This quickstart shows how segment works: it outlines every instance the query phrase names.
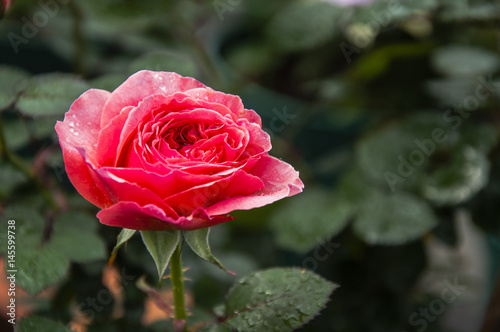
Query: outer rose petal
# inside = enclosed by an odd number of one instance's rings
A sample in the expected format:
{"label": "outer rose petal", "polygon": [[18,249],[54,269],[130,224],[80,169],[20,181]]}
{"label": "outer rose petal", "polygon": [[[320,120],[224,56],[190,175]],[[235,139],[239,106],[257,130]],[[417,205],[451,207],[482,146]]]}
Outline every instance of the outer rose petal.
{"label": "outer rose petal", "polygon": [[107,91],[96,89],[90,89],[82,94],[78,99],[74,101],[69,110],[65,115],[63,122],[58,121],[55,128],[60,141],[69,143],[76,147],[80,147],[86,151],[86,156],[93,162],[95,161],[96,151],[96,146],[100,129],[100,117],[105,104],[111,94]]}
{"label": "outer rose petal", "polygon": [[263,189],[248,196],[236,197],[230,198],[224,201],[214,204],[206,209],[209,215],[217,215],[226,214],[235,210],[247,210],[263,206],[269,204],[285,197],[296,195],[301,192],[304,186],[298,175],[298,172],[294,170],[292,166],[271,156],[263,156],[249,172],[249,173],[258,177],[263,181],[265,186]]}
{"label": "outer rose petal", "polygon": [[100,211],[97,216],[102,224],[138,230],[167,230],[176,229],[189,230],[208,227],[234,219],[233,217],[225,216],[221,216],[209,217],[207,213],[202,209],[198,209],[188,217],[181,216],[177,219],[170,218],[159,208],[152,204],[141,206],[134,202],[119,202],[111,207]]}
{"label": "outer rose petal", "polygon": [[[182,214],[187,214],[200,206],[204,207],[210,205],[210,201],[219,201],[227,197],[247,195],[257,192],[264,187],[264,183],[257,177],[240,170],[237,170],[228,177],[217,179],[210,183],[195,186],[185,191],[177,193],[165,199],[165,202],[170,206],[175,207],[178,212]],[[216,213],[220,215],[225,213]]]}
{"label": "outer rose petal", "polygon": [[136,73],[129,77],[124,83],[114,90],[104,108],[101,119],[101,127],[105,127],[113,118],[119,114],[124,107],[131,106],[136,106],[146,97],[157,94],[172,95],[177,92],[182,92],[196,88],[205,88],[210,89],[200,82],[192,78],[184,77],[172,72],[156,72],[144,70]]}
{"label": "outer rose petal", "polygon": [[101,90],[92,89],[81,95],[72,105],[63,122],[58,121],[55,127],[62,150],[66,171],[70,180],[80,194],[91,203],[101,208],[109,206],[113,203],[105,190],[99,180],[94,178],[88,168],[86,158],[91,162],[95,157],[95,146],[98,130],[99,132],[99,120],[102,108],[110,94],[109,92]]}

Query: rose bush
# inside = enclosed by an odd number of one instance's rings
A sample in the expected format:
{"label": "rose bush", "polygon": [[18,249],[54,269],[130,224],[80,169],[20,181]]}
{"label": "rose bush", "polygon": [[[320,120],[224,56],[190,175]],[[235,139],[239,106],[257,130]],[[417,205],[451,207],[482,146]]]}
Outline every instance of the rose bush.
{"label": "rose bush", "polygon": [[57,122],[56,127],[68,177],[80,194],[102,210],[96,215],[103,224],[139,230],[196,229],[212,226],[234,218],[228,215],[231,211],[252,209],[301,192],[304,187],[296,171],[288,164],[268,155],[271,145],[269,136],[262,128],[260,117],[252,110],[245,109],[239,97],[216,91],[191,78],[168,72],[139,71],[112,92],[96,89],[87,90],[72,105],[62,122]]}

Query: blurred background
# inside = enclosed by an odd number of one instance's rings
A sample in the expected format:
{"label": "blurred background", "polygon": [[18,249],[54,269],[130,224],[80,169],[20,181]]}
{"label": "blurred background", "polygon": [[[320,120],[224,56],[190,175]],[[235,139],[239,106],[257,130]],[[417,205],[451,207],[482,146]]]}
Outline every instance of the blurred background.
{"label": "blurred background", "polygon": [[[214,254],[230,269],[242,276],[270,266],[296,266],[307,268],[340,285],[321,314],[299,331],[392,332],[428,331],[465,332],[499,332],[499,317],[487,312],[495,291],[500,255],[500,104],[500,1],[477,0],[381,0],[377,1],[261,0],[121,0],[15,0],[0,21],[0,205],[2,234],[6,234],[7,219],[16,219],[17,245],[18,285],[27,292],[17,292],[18,316],[34,315],[31,323],[53,324],[51,331],[169,331],[167,316],[148,297],[141,276],[154,285],[156,272],[154,263],[137,235],[120,251],[113,267],[105,266],[120,229],[100,225],[95,215],[98,210],[78,195],[67,178],[54,128],[74,99],[90,87],[112,91],[131,74],[142,69],[170,71],[196,78],[212,88],[241,96],[245,106],[258,112],[273,144],[272,154],[294,165],[306,185],[303,193],[263,208],[235,213],[237,220],[212,228],[211,243]],[[185,251],[192,323],[212,319],[234,279]],[[7,280],[1,276],[0,305],[8,305]],[[1,236],[0,253],[6,255],[6,237]],[[169,302],[168,284],[162,292],[163,301]],[[3,316],[2,332],[11,329]]]}

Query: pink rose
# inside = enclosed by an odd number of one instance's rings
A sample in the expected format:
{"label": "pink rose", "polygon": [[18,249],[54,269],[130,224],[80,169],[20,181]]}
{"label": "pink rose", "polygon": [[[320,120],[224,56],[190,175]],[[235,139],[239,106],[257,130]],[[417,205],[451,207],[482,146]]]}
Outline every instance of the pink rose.
{"label": "pink rose", "polygon": [[56,129],[62,149],[67,175],[82,196],[101,209],[97,216],[103,224],[139,230],[197,229],[211,226],[234,219],[228,215],[231,211],[253,209],[302,192],[303,185],[296,171],[288,164],[268,155],[271,145],[269,135],[262,129],[260,117],[252,110],[245,109],[239,97],[216,91],[191,78],[168,72],[140,71],[130,77],[113,92],[95,89],[88,90],[77,99],[66,114],[63,122],[57,122]]}
{"label": "pink rose", "polygon": [[3,8],[4,12],[6,12],[12,4],[12,1],[10,0],[3,0]]}

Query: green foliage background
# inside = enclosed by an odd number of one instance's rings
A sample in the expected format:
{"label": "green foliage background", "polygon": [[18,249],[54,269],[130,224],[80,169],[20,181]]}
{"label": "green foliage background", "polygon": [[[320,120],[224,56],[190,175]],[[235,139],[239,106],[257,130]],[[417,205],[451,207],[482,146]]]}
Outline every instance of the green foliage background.
{"label": "green foliage background", "polygon": [[[217,90],[240,95],[246,107],[256,110],[272,138],[273,153],[298,168],[305,185],[304,193],[258,210],[236,212],[237,220],[213,228],[211,236],[212,251],[228,269],[243,277],[259,269],[280,266],[302,266],[340,285],[322,313],[299,331],[419,331],[424,326],[411,321],[411,316],[440,297],[444,280],[459,280],[478,301],[469,316],[470,330],[449,314],[462,296],[434,320],[425,319],[425,331],[471,331],[479,329],[494,285],[500,250],[500,133],[499,100],[500,2],[475,0],[378,1],[363,7],[341,7],[318,0],[182,0],[130,0],[42,1],[18,0],[0,23],[0,101],[2,136],[0,167],[1,254],[6,254],[6,220],[16,219],[18,285],[34,295],[53,284],[56,292],[50,299],[34,300],[36,316],[20,324],[19,331],[35,331],[31,326],[47,326],[47,331],[65,330],[76,306],[103,289],[102,272],[120,230],[100,225],[95,217],[97,210],[77,194],[64,172],[60,149],[53,129],[76,97],[90,87],[113,90],[131,74],[142,69],[172,71],[194,77]],[[165,321],[145,327],[140,324],[146,295],[133,284],[145,273],[150,284],[157,279],[155,267],[139,236],[134,236],[117,255],[116,264],[135,280],[125,287],[125,316],[112,319],[112,303],[96,313],[88,331],[167,331]],[[196,306],[193,322],[224,311],[224,296],[236,279],[185,251],[185,264]],[[451,259],[471,237],[475,238],[472,260],[487,262],[474,280],[464,273],[463,262]],[[234,288],[225,300],[228,304],[239,290]]]}

